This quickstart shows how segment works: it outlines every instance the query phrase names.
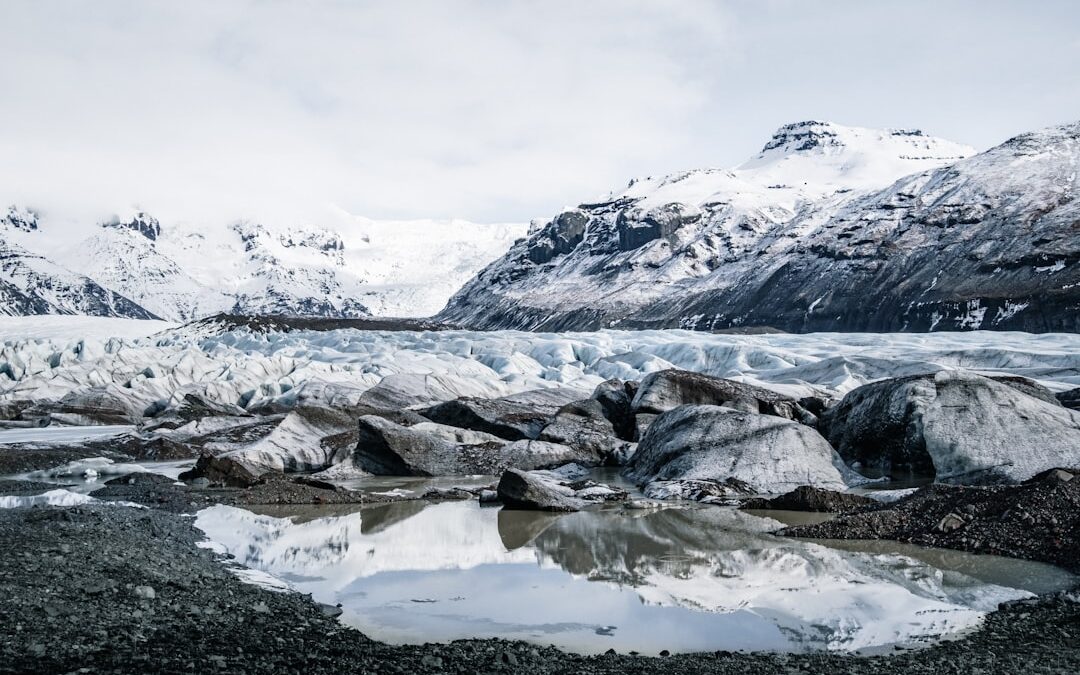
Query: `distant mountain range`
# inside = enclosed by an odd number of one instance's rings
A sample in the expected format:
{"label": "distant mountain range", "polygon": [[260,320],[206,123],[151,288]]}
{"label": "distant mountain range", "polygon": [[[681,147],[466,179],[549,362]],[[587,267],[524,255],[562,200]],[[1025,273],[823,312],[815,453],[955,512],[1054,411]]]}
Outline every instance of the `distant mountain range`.
{"label": "distant mountain range", "polygon": [[710,169],[636,180],[604,200],[564,211],[534,230],[457,292],[437,318],[473,327],[545,330],[589,330],[603,327],[721,329],[768,327],[789,331],[907,331],[1009,329],[1032,331],[1080,331],[1080,211],[1077,200],[1080,156],[1080,122],[1021,135],[983,153],[912,130],[872,130],[812,121],[782,126],[757,155],[733,170]]}
{"label": "distant mountain range", "polygon": [[811,121],[782,126],[755,156],[734,169],[698,169],[668,176],[640,178],[602,200],[574,207],[533,225],[480,225],[458,221],[382,222],[357,218],[337,230],[308,226],[277,229],[244,220],[216,228],[179,223],[163,224],[141,210],[64,230],[50,220],[48,211],[14,206],[0,217],[0,314],[82,314],[185,321],[220,313],[330,317],[421,316],[479,329],[588,330],[606,327],[716,330],[767,327],[789,331],[913,331],[995,329],[1080,332],[1080,208],[1077,204],[1080,122],[1021,135],[985,152],[910,130],[875,130]]}
{"label": "distant mountain range", "polygon": [[305,225],[280,230],[245,221],[219,228],[162,224],[150,214],[140,211],[74,228],[50,223],[47,212],[13,206],[0,219],[0,314],[80,314],[188,321],[221,312],[347,318],[372,316],[427,316],[439,310],[450,295],[484,265],[507,250],[515,238],[525,235],[527,225],[481,225],[459,221],[375,221],[360,219],[340,232]]}

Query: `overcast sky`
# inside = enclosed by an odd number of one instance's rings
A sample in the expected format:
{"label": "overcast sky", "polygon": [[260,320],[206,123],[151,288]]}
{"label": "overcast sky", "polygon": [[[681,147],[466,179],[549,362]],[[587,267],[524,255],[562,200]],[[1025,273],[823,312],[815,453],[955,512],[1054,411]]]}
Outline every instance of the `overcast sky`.
{"label": "overcast sky", "polygon": [[223,221],[243,217],[282,221],[299,218],[317,221],[335,208],[372,217],[460,217],[480,221],[521,221],[594,197],[639,176],[704,166],[733,166],[757,151],[782,123],[812,118],[872,127],[914,127],[983,149],[1023,131],[1080,118],[1080,2],[761,0],[740,2],[607,0],[310,2],[294,1],[0,0],[0,198],[66,214],[120,212],[137,204],[164,218]]}

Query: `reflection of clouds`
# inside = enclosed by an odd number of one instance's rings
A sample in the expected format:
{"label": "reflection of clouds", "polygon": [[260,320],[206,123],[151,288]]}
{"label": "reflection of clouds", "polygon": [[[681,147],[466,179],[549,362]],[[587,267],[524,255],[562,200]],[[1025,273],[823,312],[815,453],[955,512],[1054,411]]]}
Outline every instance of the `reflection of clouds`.
{"label": "reflection of clouds", "polygon": [[[742,610],[775,627],[793,643],[816,648],[851,649],[906,640],[919,635],[952,631],[972,625],[1000,601],[1023,596],[1024,592],[981,583],[957,572],[945,572],[905,556],[840,551],[817,544],[781,539],[763,532],[769,521],[729,509],[663,509],[646,513],[608,510],[561,515],[479,509],[474,503],[405,503],[378,506],[340,515],[307,519],[263,516],[220,505],[200,512],[196,524],[242,562],[285,579],[327,601],[355,602],[369,612],[371,599],[353,594],[362,587],[386,604],[399,605],[399,593],[445,590],[467,571],[473,601],[490,613],[492,606],[527,607],[534,622],[554,621],[585,599],[583,593],[560,594],[558,603],[537,604],[527,599],[546,588],[570,582],[564,572],[577,579],[604,582],[594,587],[631,593],[655,609],[680,608],[725,615]],[[458,621],[473,626],[485,614],[463,610]],[[378,574],[383,582],[359,586],[354,584]],[[407,605],[396,611],[417,614],[429,611]]]}
{"label": "reflection of clouds", "polygon": [[960,574],[948,574],[906,556],[840,552],[817,544],[781,539],[761,532],[762,520],[734,510],[713,508],[686,510],[665,509],[634,518],[588,513],[569,515],[538,536],[534,545],[564,569],[592,578],[628,585],[646,602],[716,612],[749,610],[772,621],[794,640],[812,642],[817,647],[852,649],[910,639],[914,636],[952,631],[972,625],[1001,601],[1027,595],[1023,592],[980,583]]}

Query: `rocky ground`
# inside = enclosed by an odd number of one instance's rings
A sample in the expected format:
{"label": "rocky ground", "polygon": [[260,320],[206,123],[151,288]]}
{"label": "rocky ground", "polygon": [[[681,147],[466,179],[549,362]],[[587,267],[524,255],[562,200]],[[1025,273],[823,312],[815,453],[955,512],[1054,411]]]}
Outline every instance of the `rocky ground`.
{"label": "rocky ground", "polygon": [[107,506],[9,509],[0,512],[0,584],[6,591],[0,609],[0,673],[210,673],[620,673],[935,673],[1071,673],[1080,670],[1080,594],[1061,594],[1008,605],[988,618],[984,627],[960,640],[886,656],[865,657],[822,654],[790,655],[713,653],[650,658],[614,654],[584,657],[523,643],[492,640],[455,642],[449,645],[391,646],[375,642],[335,621],[333,608],[321,606],[302,595],[270,591],[241,582],[212,552],[196,547],[201,537],[188,519],[164,511]]}
{"label": "rocky ground", "polygon": [[1048,562],[1075,571],[1080,571],[1080,472],[1056,469],[1043,473],[1018,486],[964,487],[935,484],[927,487],[900,501],[819,524],[788,528],[781,532],[788,536],[843,539],[889,539],[929,546],[954,549]]}

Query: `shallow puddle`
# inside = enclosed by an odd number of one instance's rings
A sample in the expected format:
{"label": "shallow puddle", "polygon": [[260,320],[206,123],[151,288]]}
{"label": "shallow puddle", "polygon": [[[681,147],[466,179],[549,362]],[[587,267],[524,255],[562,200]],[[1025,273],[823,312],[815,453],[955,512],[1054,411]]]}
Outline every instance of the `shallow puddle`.
{"label": "shallow puddle", "polygon": [[562,515],[483,508],[471,501],[434,504],[416,501],[356,508],[304,507],[262,508],[259,513],[226,506],[211,507],[198,514],[197,525],[246,565],[272,575],[322,602],[343,605],[343,620],[377,639],[404,644],[478,637],[522,639],[579,652],[634,651],[645,653],[726,650],[858,650],[900,643],[915,643],[971,627],[1002,601],[1072,585],[1074,577],[1049,565],[951,552],[936,552],[889,543],[841,542],[836,544],[784,539],[767,534],[778,521],[725,508],[699,507],[628,510],[619,507]]}

